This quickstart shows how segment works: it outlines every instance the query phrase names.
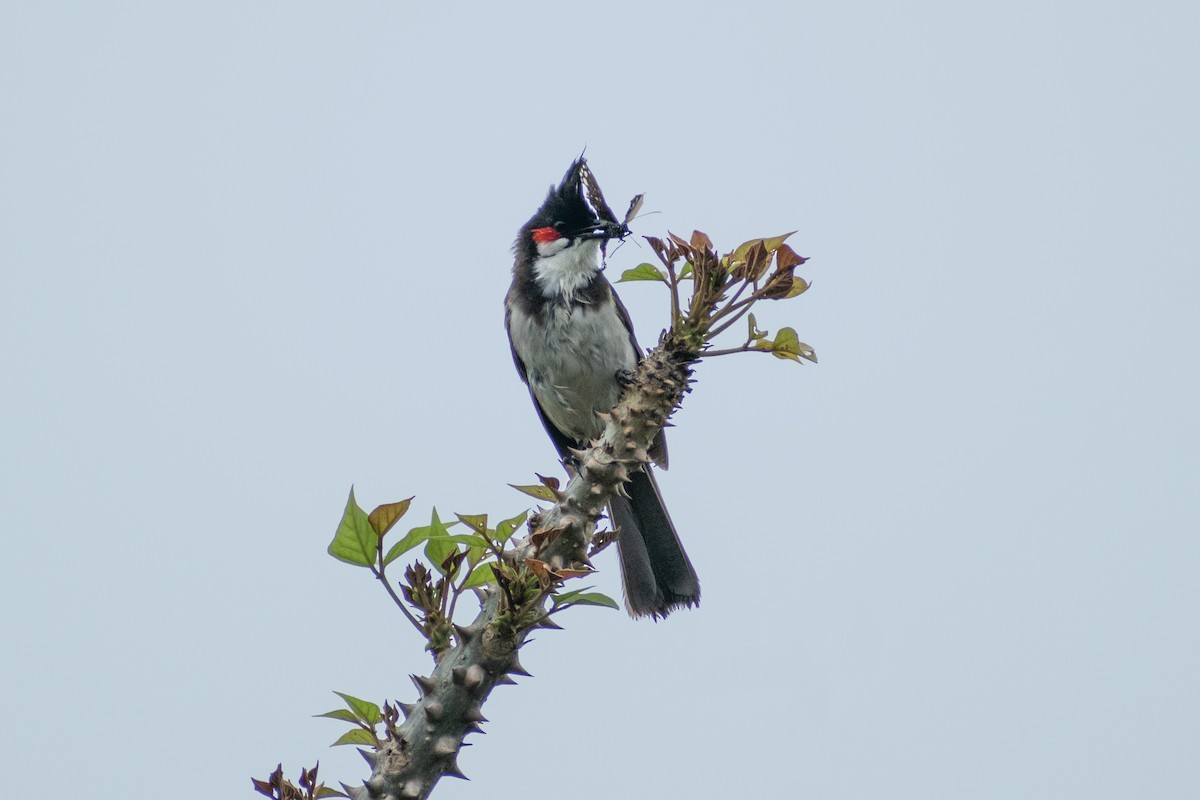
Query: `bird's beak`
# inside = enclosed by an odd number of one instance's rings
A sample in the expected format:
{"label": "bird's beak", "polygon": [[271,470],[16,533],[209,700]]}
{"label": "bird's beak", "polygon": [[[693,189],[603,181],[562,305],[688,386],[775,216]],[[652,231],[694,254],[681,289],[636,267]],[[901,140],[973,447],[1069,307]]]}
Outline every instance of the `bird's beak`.
{"label": "bird's beak", "polygon": [[603,222],[598,222],[582,229],[577,235],[580,239],[608,239],[608,224]]}

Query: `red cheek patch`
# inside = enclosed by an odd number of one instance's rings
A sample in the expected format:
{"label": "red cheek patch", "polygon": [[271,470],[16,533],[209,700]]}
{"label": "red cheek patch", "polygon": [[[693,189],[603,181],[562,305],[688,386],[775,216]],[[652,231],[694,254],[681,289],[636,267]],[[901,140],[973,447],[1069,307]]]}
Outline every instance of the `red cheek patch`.
{"label": "red cheek patch", "polygon": [[560,234],[554,227],[545,227],[532,230],[532,237],[535,242],[540,244],[552,242],[560,238]]}

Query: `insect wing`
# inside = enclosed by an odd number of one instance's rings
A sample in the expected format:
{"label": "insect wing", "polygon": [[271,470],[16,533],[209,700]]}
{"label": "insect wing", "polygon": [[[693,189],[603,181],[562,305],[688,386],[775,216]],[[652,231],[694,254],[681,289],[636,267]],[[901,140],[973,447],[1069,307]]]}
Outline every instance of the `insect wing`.
{"label": "insect wing", "polygon": [[644,194],[637,194],[631,201],[627,212],[624,218],[623,224],[627,226],[631,220],[635,218],[642,206],[644,198]]}
{"label": "insect wing", "polygon": [[580,167],[581,174],[589,202],[600,218],[608,222],[616,223],[615,215],[606,203],[597,181],[584,161]]}

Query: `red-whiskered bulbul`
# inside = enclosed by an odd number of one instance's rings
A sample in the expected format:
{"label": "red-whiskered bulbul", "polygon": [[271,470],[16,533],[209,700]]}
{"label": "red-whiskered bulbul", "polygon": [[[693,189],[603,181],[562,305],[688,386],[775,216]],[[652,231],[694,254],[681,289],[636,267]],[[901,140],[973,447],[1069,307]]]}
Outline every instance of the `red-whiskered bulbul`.
{"label": "red-whiskered bulbul", "polygon": [[[601,434],[604,426],[597,413],[610,411],[617,404],[625,382],[642,357],[627,311],[602,273],[604,248],[608,240],[629,235],[627,224],[616,222],[582,156],[571,165],[558,187],[552,187],[540,208],[521,229],[514,246],[513,282],[505,301],[505,321],[515,363],[547,432],[564,462],[571,463],[570,448],[580,448]],[[664,617],[681,607],[698,605],[700,594],[698,579],[662,501],[649,465],[634,472],[626,487],[629,497],[614,496],[609,505],[610,518],[618,533],[617,543],[627,609],[632,616]],[[666,440],[660,430],[649,452],[654,464],[667,468]],[[635,198],[631,216],[641,198]]]}

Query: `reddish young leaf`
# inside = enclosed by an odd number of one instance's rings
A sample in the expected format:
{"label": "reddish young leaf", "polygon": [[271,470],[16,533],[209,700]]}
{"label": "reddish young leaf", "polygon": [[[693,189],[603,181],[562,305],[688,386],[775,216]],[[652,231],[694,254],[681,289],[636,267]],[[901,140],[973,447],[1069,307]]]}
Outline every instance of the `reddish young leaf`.
{"label": "reddish young leaf", "polygon": [[407,511],[414,498],[411,497],[405,500],[394,503],[380,505],[373,510],[368,517],[369,522],[379,537],[383,537]]}

